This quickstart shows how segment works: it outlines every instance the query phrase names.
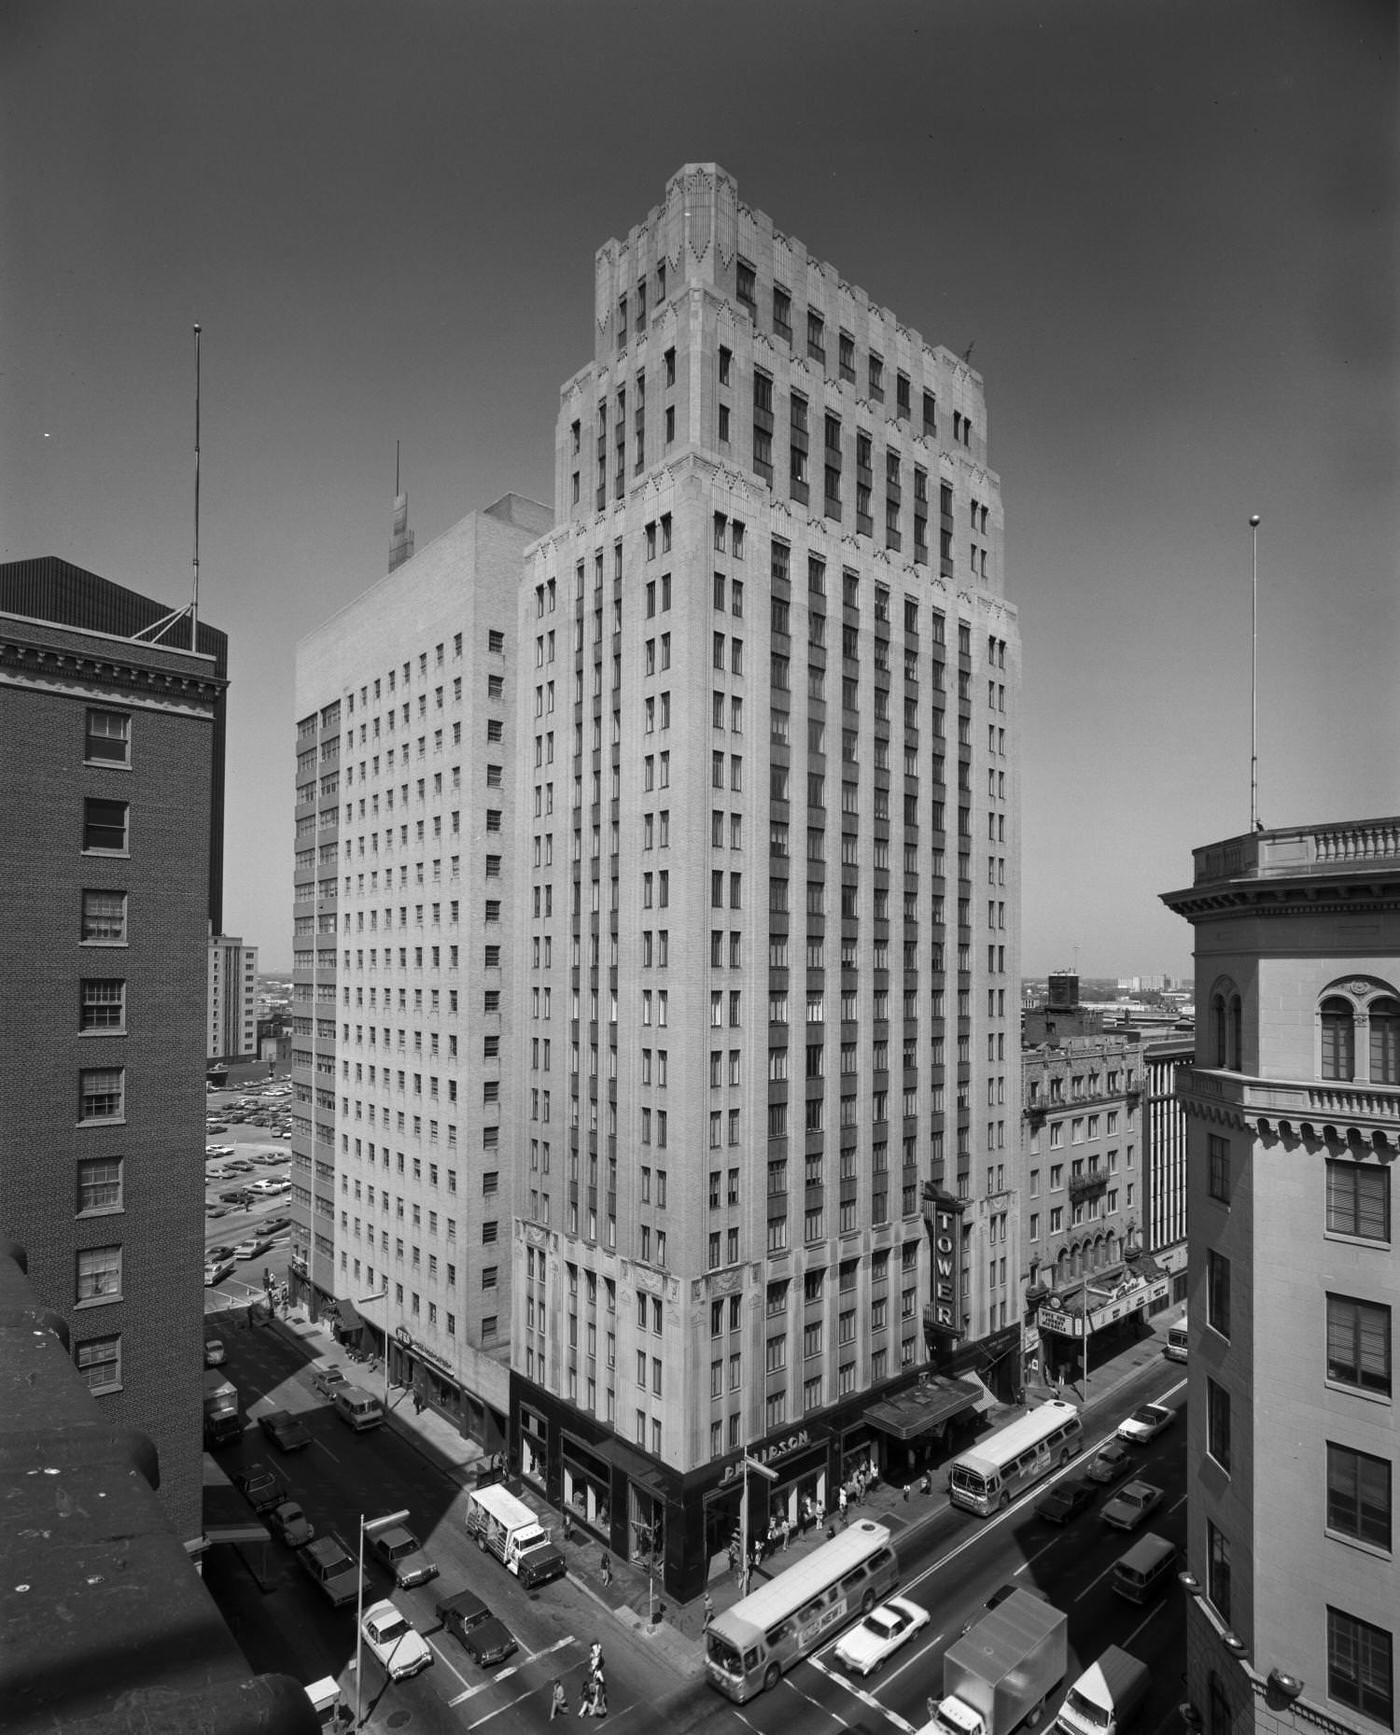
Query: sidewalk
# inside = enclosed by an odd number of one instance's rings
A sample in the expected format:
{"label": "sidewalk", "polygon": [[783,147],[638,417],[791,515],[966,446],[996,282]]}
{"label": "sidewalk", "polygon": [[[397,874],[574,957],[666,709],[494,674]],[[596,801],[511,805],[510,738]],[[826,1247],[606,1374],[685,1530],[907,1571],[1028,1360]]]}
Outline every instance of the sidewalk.
{"label": "sidewalk", "polygon": [[[704,1657],[704,1612],[702,1598],[678,1605],[644,1571],[612,1556],[599,1540],[575,1526],[568,1541],[563,1538],[561,1514],[527,1483],[519,1490],[566,1559],[569,1579],[608,1615],[646,1641],[681,1675],[700,1671]],[[479,1444],[462,1436],[451,1422],[429,1407],[415,1414],[410,1392],[392,1388],[386,1423],[461,1489],[475,1487],[476,1468],[485,1455]],[[1176,1305],[1151,1321],[1151,1332],[1092,1367],[1087,1386],[1067,1385],[1061,1395],[1080,1404],[1091,1423],[1116,1392],[1146,1365],[1161,1361],[1166,1328],[1180,1316]],[[896,1538],[909,1534],[947,1508],[948,1498],[937,1470],[929,1493],[882,1481],[849,1510],[852,1518],[872,1519],[889,1526]],[[296,1314],[274,1322],[277,1330],[301,1343],[312,1356],[335,1355],[349,1371],[358,1367],[330,1333]],[[817,1527],[762,1563],[753,1581],[757,1585],[813,1551],[826,1537],[825,1528]],[[708,1588],[716,1614],[739,1599],[736,1576],[727,1571],[712,1579]],[[994,1428],[1020,1413],[1012,1406],[1001,1406],[988,1414]],[[1029,1387],[1026,1396],[1035,1403],[1056,1395],[1054,1387]],[[611,1565],[611,1581],[605,1584],[601,1564],[606,1553]],[[363,1382],[374,1390],[374,1376],[366,1374]]]}

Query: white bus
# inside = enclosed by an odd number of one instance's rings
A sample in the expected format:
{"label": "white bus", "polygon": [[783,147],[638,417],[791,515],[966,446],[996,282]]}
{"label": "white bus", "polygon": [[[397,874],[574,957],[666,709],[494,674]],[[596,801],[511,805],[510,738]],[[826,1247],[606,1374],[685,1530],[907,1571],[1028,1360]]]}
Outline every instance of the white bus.
{"label": "white bus", "polygon": [[740,1703],[775,1685],[783,1672],[849,1620],[868,1611],[897,1585],[899,1568],[888,1527],[869,1520],[857,1520],[812,1553],[716,1616],[707,1631],[706,1670],[712,1686]]}
{"label": "white bus", "polygon": [[1183,1314],[1182,1319],[1168,1329],[1164,1346],[1164,1355],[1168,1359],[1185,1363],[1188,1358],[1188,1326],[1187,1315]]}
{"label": "white bus", "polygon": [[948,1487],[952,1504],[985,1515],[1006,1507],[1016,1495],[1079,1453],[1083,1444],[1083,1429],[1077,1406],[1053,1398],[1013,1421],[954,1460],[949,1468]]}

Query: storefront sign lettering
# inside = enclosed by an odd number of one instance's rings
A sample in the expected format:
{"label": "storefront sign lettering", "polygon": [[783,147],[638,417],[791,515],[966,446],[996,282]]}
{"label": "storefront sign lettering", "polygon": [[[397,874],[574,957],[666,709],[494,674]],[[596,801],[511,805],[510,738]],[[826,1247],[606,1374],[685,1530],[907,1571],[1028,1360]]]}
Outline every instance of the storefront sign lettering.
{"label": "storefront sign lettering", "polygon": [[[811,1444],[809,1430],[802,1429],[768,1445],[752,1447],[747,1455],[751,1460],[765,1465],[787,1457]],[[737,1461],[726,1466],[720,1484],[727,1483],[740,1477],[742,1473],[742,1461]]]}

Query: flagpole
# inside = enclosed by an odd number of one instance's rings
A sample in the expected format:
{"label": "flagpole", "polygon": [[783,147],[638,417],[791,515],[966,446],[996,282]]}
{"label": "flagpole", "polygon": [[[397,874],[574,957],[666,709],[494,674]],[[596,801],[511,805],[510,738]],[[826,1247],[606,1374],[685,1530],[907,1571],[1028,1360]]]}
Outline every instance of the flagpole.
{"label": "flagpole", "polygon": [[1252,833],[1259,829],[1258,808],[1257,701],[1257,632],[1258,610],[1258,531],[1261,520],[1258,514],[1250,517],[1252,548],[1251,625],[1251,745],[1250,828]]}

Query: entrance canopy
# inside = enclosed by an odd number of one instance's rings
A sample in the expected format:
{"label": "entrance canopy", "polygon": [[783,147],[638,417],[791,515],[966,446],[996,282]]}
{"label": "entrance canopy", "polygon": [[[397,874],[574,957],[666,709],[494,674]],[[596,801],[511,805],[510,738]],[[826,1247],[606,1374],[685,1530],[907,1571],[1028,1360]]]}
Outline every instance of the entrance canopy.
{"label": "entrance canopy", "polygon": [[953,1417],[977,1405],[984,1396],[986,1389],[974,1380],[936,1377],[873,1406],[865,1415],[872,1426],[900,1441],[909,1441],[940,1427]]}

